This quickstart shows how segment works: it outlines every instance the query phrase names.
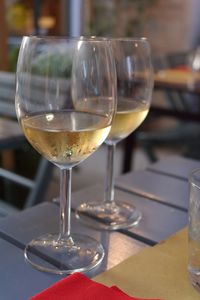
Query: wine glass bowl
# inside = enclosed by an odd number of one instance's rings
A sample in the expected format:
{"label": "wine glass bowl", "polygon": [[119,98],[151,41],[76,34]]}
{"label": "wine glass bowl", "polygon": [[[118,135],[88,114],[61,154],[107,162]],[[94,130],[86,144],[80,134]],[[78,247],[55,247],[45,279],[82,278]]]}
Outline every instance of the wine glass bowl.
{"label": "wine glass bowl", "polygon": [[48,233],[32,240],[25,248],[25,257],[27,261],[40,270],[58,274],[68,274],[78,271],[90,270],[101,262],[104,256],[104,250],[101,244],[92,238],[84,235],[71,233],[71,171],[73,167],[88,157],[102,144],[109,133],[116,105],[115,94],[115,87],[116,81],[114,60],[110,48],[109,41],[85,38],[74,38],[40,37],[23,37],[18,59],[16,77],[16,111],[19,122],[27,139],[34,149],[60,169],[60,202],[59,225],[60,229],[58,233]]}
{"label": "wine glass bowl", "polygon": [[117,81],[117,108],[109,134],[105,141],[108,148],[107,171],[104,200],[100,201],[86,202],[81,204],[76,211],[76,217],[85,223],[98,229],[102,229],[111,230],[127,228],[137,224],[140,220],[142,216],[141,212],[131,203],[114,199],[114,157],[115,147],[117,143],[124,139],[135,130],[136,130],[145,119],[149,111],[152,96],[153,84],[153,71],[151,61],[150,44],[145,38],[137,39],[120,38],[118,39],[111,39],[111,45],[116,67]]}

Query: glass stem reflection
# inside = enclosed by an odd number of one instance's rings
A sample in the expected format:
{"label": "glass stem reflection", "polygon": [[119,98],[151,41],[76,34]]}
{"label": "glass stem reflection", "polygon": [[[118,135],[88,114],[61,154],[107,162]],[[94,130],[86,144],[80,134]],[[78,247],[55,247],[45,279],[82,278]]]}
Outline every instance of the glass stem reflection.
{"label": "glass stem reflection", "polygon": [[105,192],[105,197],[104,202],[107,203],[112,203],[114,200],[114,165],[115,151],[116,145],[114,144],[111,144],[107,145],[108,152],[107,155],[107,171],[106,175]]}
{"label": "glass stem reflection", "polygon": [[59,239],[66,239],[70,238],[71,230],[71,186],[72,168],[65,170],[60,169],[60,230]]}

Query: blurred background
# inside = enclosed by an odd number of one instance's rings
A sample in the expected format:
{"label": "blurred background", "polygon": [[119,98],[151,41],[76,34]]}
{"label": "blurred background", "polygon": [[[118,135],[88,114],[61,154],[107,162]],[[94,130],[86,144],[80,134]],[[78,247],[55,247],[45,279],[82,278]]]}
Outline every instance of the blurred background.
{"label": "blurred background", "polygon": [[[16,121],[14,110],[14,85],[16,65],[21,40],[23,35],[57,35],[78,36],[82,35],[139,37],[144,36],[149,39],[152,50],[152,60],[156,78],[154,91],[152,99],[152,108],[147,118],[141,127],[127,139],[119,144],[117,148],[116,167],[115,172],[116,176],[124,172],[146,168],[149,163],[171,155],[181,155],[200,160],[200,119],[199,115],[200,99],[200,91],[194,79],[200,68],[199,50],[200,38],[200,0],[194,0],[70,0],[0,0],[0,117]],[[0,151],[0,162],[2,168],[35,180],[35,173],[37,173],[40,156],[23,140],[19,147],[5,146],[5,141]],[[106,167],[106,148],[104,144],[100,149],[74,170],[73,175],[73,191],[77,190],[96,183],[103,183]],[[27,197],[27,187],[15,187],[16,183],[11,183],[0,173],[2,180],[0,187],[0,197],[5,197],[5,201],[19,208],[23,208]],[[58,194],[57,177],[56,171],[54,171],[44,199],[51,199]],[[6,134],[6,129],[1,125],[2,135]],[[4,108],[9,102],[9,106],[5,112]]]}
{"label": "blurred background", "polygon": [[[152,52],[154,56],[176,52],[183,52],[192,49],[198,45],[200,37],[200,20],[199,16],[200,8],[200,4],[198,0],[107,0],[59,0],[55,1],[47,0],[1,0],[1,54],[1,58],[3,53],[3,48],[8,47],[8,70],[14,70],[17,52],[21,39],[23,35],[37,34],[44,35],[69,35],[73,36],[84,35],[111,36],[145,36],[149,38],[152,48]],[[5,63],[5,57],[1,60],[1,64]]]}

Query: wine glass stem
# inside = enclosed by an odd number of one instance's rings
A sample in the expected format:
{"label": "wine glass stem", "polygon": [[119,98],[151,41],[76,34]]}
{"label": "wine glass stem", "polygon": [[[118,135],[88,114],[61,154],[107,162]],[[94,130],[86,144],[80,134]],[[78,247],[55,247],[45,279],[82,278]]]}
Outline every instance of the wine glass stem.
{"label": "wine glass stem", "polygon": [[107,155],[107,171],[106,175],[105,192],[105,197],[104,202],[107,203],[112,203],[114,200],[114,161],[115,151],[116,145],[114,144],[110,144],[112,145],[107,145],[108,152]]}
{"label": "wine glass stem", "polygon": [[72,168],[64,170],[61,169],[60,172],[60,230],[59,239],[63,239],[70,238],[71,230],[71,184]]}

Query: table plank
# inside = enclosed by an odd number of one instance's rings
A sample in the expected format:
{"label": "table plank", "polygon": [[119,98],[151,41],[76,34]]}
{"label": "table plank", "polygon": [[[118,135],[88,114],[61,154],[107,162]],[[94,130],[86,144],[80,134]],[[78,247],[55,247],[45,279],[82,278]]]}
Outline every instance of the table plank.
{"label": "table plank", "polygon": [[187,181],[190,174],[194,169],[199,168],[200,168],[200,161],[192,159],[186,158],[179,156],[173,156],[159,161],[147,167],[147,170],[165,174],[172,176],[177,177],[180,179],[185,180]]}
{"label": "table plank", "polygon": [[[164,205],[157,201],[153,201],[149,199],[127,192],[121,191],[117,189],[115,191],[115,199],[122,200],[135,205],[142,213],[143,217],[138,226],[126,230],[120,231],[135,238],[142,240],[150,244],[159,242],[183,227],[187,224],[187,212]],[[103,187],[99,185],[87,188],[73,194],[73,198],[72,205],[74,209],[81,203],[85,201],[97,201],[101,202],[103,195]]]}
{"label": "table plank", "polygon": [[0,298],[3,300],[12,300],[16,299],[25,300],[29,299],[29,297],[37,293],[41,290],[47,287],[62,278],[58,276],[37,271],[24,261],[23,251],[4,240],[0,239],[0,257],[1,261],[0,266]]}
{"label": "table plank", "polygon": [[177,178],[171,177],[164,174],[160,174],[144,170],[144,171],[131,172],[121,176],[116,179],[116,187],[134,193],[132,194],[137,194],[162,203],[181,210],[187,211],[188,207],[189,193],[189,186],[188,182],[186,182]]}
{"label": "table plank", "polygon": [[[34,238],[46,233],[57,232],[58,230],[59,207],[53,203],[44,203],[12,215],[1,220],[0,225],[0,236],[17,246],[23,248],[25,244]],[[102,264],[86,275],[93,276],[117,264],[126,258],[136,253],[142,248],[146,246],[144,243],[117,232],[104,232],[96,231],[90,228],[88,228],[79,223],[72,213],[72,232],[81,233],[92,237],[99,241],[103,244],[106,253],[105,258]]]}

